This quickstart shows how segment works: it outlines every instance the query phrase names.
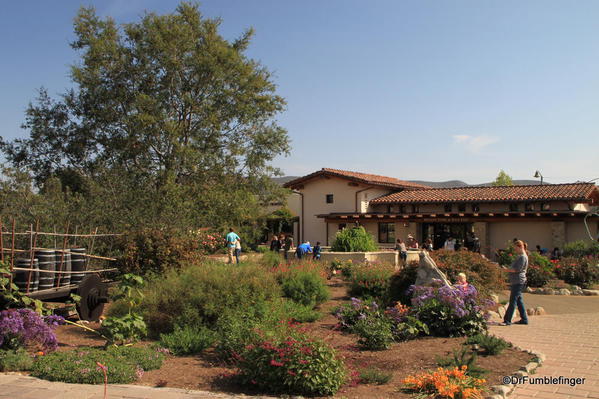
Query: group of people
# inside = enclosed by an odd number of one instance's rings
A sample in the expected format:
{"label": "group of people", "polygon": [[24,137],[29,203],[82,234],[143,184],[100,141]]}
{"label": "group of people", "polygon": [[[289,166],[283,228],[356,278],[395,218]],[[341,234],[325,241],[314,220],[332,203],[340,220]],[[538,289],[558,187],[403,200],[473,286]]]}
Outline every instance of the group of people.
{"label": "group of people", "polygon": [[[285,260],[289,260],[289,253],[293,247],[293,238],[290,234],[281,234],[279,236],[273,235],[270,245],[270,250],[278,254],[282,249]],[[311,254],[313,260],[320,260],[322,250],[320,242],[317,242],[313,248],[308,240],[307,241],[298,245],[295,250],[295,255],[299,260],[309,256]]]}

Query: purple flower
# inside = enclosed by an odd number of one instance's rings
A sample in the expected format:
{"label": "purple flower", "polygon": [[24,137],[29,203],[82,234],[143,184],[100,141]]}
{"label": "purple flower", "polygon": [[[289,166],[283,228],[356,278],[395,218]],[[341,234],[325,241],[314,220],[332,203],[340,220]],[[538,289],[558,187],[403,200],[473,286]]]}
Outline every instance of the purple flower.
{"label": "purple flower", "polygon": [[[19,309],[17,310],[7,310],[0,312],[0,347],[9,347],[14,348],[29,344],[39,345],[45,350],[55,350],[58,345],[57,339],[51,327],[45,323],[43,318],[35,312],[29,309]],[[55,323],[59,322],[59,318],[53,318],[50,323]]]}

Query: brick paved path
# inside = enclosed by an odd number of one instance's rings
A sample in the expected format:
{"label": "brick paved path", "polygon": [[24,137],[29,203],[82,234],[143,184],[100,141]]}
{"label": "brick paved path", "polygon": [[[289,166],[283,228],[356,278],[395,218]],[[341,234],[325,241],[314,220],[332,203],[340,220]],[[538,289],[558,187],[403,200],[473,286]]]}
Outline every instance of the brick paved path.
{"label": "brick paved path", "polygon": [[582,377],[586,378],[585,383],[574,387],[563,385],[519,385],[510,397],[512,399],[524,399],[535,398],[544,399],[561,398],[566,399],[599,398],[599,313],[587,313],[585,314],[566,314],[535,316],[529,318],[530,322],[529,326],[517,325],[491,327],[491,332],[509,341],[522,348],[544,353],[546,357],[545,361],[533,376],[547,376]]}

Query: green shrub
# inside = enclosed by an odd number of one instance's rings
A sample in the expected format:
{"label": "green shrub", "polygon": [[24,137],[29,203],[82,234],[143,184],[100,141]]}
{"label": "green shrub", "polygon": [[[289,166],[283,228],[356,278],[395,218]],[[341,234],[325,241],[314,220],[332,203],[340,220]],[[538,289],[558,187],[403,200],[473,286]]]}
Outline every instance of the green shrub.
{"label": "green shrub", "polygon": [[269,250],[260,257],[259,263],[265,267],[269,269],[277,268],[282,262],[283,259],[281,255],[277,253],[273,252]]}
{"label": "green shrub", "polygon": [[272,306],[279,306],[282,308],[279,310],[275,310],[283,316],[282,320],[289,319],[301,323],[307,323],[316,321],[320,319],[322,315],[322,313],[312,308],[312,306],[306,306],[295,302],[290,300],[283,300],[279,301],[274,301]]}
{"label": "green shrub", "polygon": [[278,341],[268,340],[263,340],[257,344],[248,346],[238,360],[237,365],[241,382],[246,384],[277,393],[308,395],[334,395],[346,380],[347,372],[342,360],[338,358],[334,349],[322,342],[297,332]]}
{"label": "green shrub", "polygon": [[418,262],[411,262],[390,278],[389,287],[390,301],[395,301],[404,304],[409,304],[411,299],[410,287],[415,284],[417,277]]}
{"label": "green shrub", "polygon": [[0,350],[0,372],[26,371],[30,370],[34,362],[33,358],[24,348],[19,348],[15,350]]}
{"label": "green shrub", "polygon": [[574,257],[579,258],[587,256],[599,256],[599,242],[580,240],[578,241],[570,242],[563,245],[562,251],[562,255],[565,257]]}
{"label": "green shrub", "polygon": [[216,333],[203,326],[195,327],[189,326],[179,327],[177,325],[172,333],[160,335],[160,344],[176,356],[181,356],[200,353],[209,347],[213,345],[216,340]]}
{"label": "green shrub", "polygon": [[392,330],[393,336],[395,341],[405,341],[414,339],[420,336],[429,335],[430,333],[428,326],[424,323],[413,316],[405,316],[402,321],[393,325]]}
{"label": "green shrub", "polygon": [[231,310],[251,308],[256,303],[275,299],[281,297],[281,291],[274,274],[269,272],[259,265],[248,263],[238,266],[212,262],[205,262],[199,265],[183,267],[179,270],[169,270],[162,276],[151,279],[143,291],[144,296],[139,308],[148,324],[150,335],[156,337],[161,333],[169,333],[173,331],[176,324],[182,327],[186,325],[203,325],[212,329],[222,315]]}
{"label": "green shrub", "polygon": [[477,334],[467,338],[464,344],[471,345],[476,345],[483,350],[485,355],[497,355],[507,348],[511,346],[511,344],[501,338],[486,334]]}
{"label": "green shrub", "polygon": [[184,265],[196,260],[200,254],[200,241],[196,235],[192,233],[175,230],[151,229],[130,232],[119,237],[117,241],[117,249],[122,255],[118,258],[117,266],[122,273],[133,273],[141,275],[154,274],[161,274],[172,268],[178,269]]}
{"label": "green shrub", "polygon": [[287,274],[289,275],[283,277],[282,284],[282,289],[285,296],[300,304],[313,307],[326,301],[329,297],[329,290],[324,280],[317,274],[307,271],[298,271]]}
{"label": "green shrub", "polygon": [[342,330],[351,331],[357,322],[360,320],[368,318],[381,318],[386,317],[378,305],[375,300],[363,300],[356,298],[351,298],[351,303],[340,306],[333,310],[333,314],[338,320],[338,327],[342,329]]}
{"label": "green shrub", "polygon": [[134,381],[142,375],[144,370],[159,368],[162,364],[164,355],[149,348],[116,348],[109,350],[105,350],[93,348],[80,348],[76,350],[64,352],[55,352],[39,358],[33,365],[31,374],[36,377],[52,381],[59,381],[71,383],[100,384],[104,383],[104,375],[96,363],[97,362],[107,367],[108,383],[129,383]]}
{"label": "green shrub", "polygon": [[389,382],[392,377],[392,373],[383,371],[377,368],[371,367],[359,371],[359,375],[360,383],[367,384],[372,384],[383,385]]}
{"label": "green shrub", "polygon": [[527,285],[531,287],[542,287],[546,285],[551,279],[555,278],[554,274],[541,266],[529,264],[526,274],[527,281]]}
{"label": "green shrub", "polygon": [[366,317],[366,318],[358,320],[352,328],[352,332],[359,336],[358,343],[362,348],[369,350],[381,350],[388,349],[393,341],[394,337],[392,331],[391,321],[384,317]]}
{"label": "green shrub", "polygon": [[565,257],[560,260],[556,266],[556,272],[559,278],[563,279],[566,283],[570,284],[577,285],[583,288],[590,288],[595,284],[599,282],[599,258],[593,257],[582,257],[578,258],[570,257]]}
{"label": "green shrub", "polygon": [[471,352],[465,347],[454,349],[452,355],[447,357],[437,357],[437,363],[439,367],[452,368],[456,367],[461,370],[462,366],[467,366],[466,374],[472,377],[479,378],[488,373],[488,371],[482,368],[477,365],[477,357],[476,353]]}
{"label": "green shrub", "polygon": [[128,273],[123,275],[113,296],[113,300],[120,304],[118,308],[124,314],[120,315],[111,315],[106,318],[102,324],[100,332],[107,339],[110,344],[125,344],[137,341],[147,335],[147,326],[143,318],[139,313],[139,306],[143,298],[142,289],[144,285],[144,281],[142,277]]}
{"label": "green shrub", "polygon": [[390,278],[395,274],[395,269],[393,265],[381,263],[368,263],[354,266],[352,270],[352,274],[349,280],[350,283],[349,294],[356,297],[369,298],[375,298],[380,303],[385,303],[389,300]]}
{"label": "green shrub", "polygon": [[357,227],[347,228],[338,231],[331,247],[331,251],[336,252],[363,252],[376,251],[378,248],[374,241],[374,237],[361,226]]}

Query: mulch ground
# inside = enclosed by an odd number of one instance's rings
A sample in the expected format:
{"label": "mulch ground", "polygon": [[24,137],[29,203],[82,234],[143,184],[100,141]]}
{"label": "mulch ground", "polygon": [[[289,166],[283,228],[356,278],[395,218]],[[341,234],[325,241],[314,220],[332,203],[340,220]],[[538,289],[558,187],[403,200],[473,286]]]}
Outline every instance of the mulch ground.
{"label": "mulch ground", "polygon": [[[387,398],[411,398],[411,395],[398,391],[402,381],[406,376],[437,368],[436,357],[450,355],[453,349],[460,347],[464,343],[464,338],[426,338],[395,344],[388,350],[380,351],[362,351],[356,346],[357,336],[334,330],[337,320],[331,313],[332,309],[348,301],[346,283],[339,278],[334,278],[329,281],[331,292],[331,299],[320,307],[324,315],[320,321],[305,325],[311,334],[320,338],[335,348],[344,359],[349,368],[356,371],[369,367],[377,368],[393,374],[388,384],[380,385],[348,384],[342,388],[336,396],[351,398]],[[168,356],[161,369],[146,372],[137,384],[142,385],[181,388],[220,392],[253,394],[258,392],[248,391],[247,387],[236,386],[222,375],[232,374],[234,369],[221,363],[210,350],[201,355],[188,357],[178,357]],[[485,377],[488,386],[501,384],[501,377],[511,374],[533,359],[530,354],[509,348],[497,356],[479,356],[477,364],[490,372]],[[58,328],[57,333],[60,344],[59,350],[70,350],[79,346],[102,346],[104,342],[94,334],[73,326],[64,325]],[[98,323],[90,323],[89,327],[98,328]]]}

